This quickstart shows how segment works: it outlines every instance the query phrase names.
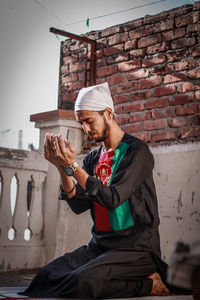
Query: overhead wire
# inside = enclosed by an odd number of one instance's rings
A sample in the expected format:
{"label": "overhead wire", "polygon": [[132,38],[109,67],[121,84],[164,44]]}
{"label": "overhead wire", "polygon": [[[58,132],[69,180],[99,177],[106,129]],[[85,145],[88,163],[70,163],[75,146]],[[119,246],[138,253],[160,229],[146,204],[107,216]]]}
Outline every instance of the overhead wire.
{"label": "overhead wire", "polygon": [[[141,8],[142,8],[156,4],[168,1],[170,0],[158,0],[148,3],[144,4],[129,8],[118,11],[113,12],[102,15],[96,16],[97,17],[88,18],[86,19],[73,22],[64,24],[62,25],[54,25],[56,26],[63,27],[77,24],[84,23],[89,27],[89,22],[92,20],[94,20],[106,17],[117,14],[126,12],[131,10],[135,10]],[[31,0],[33,1],[55,18],[58,20],[61,20],[58,16],[53,13],[45,6],[38,0]],[[189,1],[194,3],[196,1],[194,0],[189,0]]]}
{"label": "overhead wire", "polygon": [[38,5],[45,10],[52,16],[59,20],[61,20],[58,16],[53,13],[45,6],[38,0],[31,0],[33,1]]}
{"label": "overhead wire", "polygon": [[101,18],[110,16],[116,14],[122,13],[128,11],[137,9],[141,8],[155,4],[160,3],[166,1],[170,1],[168,0],[160,0],[156,1],[149,3],[137,6],[131,8],[125,9],[118,11],[102,15],[91,18],[88,18],[87,19],[74,22],[61,25],[58,26],[62,27],[72,25],[78,24],[80,23],[84,23],[89,19],[89,20],[93,20]]}

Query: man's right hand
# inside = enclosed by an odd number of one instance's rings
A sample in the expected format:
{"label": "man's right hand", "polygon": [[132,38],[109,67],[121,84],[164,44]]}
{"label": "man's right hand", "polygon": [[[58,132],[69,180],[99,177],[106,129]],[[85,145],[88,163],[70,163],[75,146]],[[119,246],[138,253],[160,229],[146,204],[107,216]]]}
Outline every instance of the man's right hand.
{"label": "man's right hand", "polygon": [[53,134],[48,133],[47,132],[45,136],[44,149],[44,155],[45,159],[46,159],[58,168],[58,171],[61,167],[56,156],[56,152],[54,148],[55,148],[54,143],[55,139]]}

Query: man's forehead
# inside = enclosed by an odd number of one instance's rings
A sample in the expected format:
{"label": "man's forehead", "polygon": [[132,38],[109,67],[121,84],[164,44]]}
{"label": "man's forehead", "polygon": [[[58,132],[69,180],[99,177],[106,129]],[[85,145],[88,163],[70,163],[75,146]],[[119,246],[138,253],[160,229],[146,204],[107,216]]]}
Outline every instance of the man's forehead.
{"label": "man's forehead", "polygon": [[93,117],[95,117],[97,114],[98,113],[94,111],[84,110],[79,110],[81,111],[77,111],[75,112],[76,120],[80,122],[85,120],[86,119]]}

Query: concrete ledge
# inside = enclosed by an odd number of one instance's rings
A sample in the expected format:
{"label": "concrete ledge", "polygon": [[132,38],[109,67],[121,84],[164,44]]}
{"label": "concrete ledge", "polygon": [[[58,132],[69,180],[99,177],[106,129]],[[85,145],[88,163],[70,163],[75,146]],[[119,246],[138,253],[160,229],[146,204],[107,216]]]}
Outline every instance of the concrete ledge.
{"label": "concrete ledge", "polygon": [[45,112],[40,113],[31,115],[30,117],[30,121],[36,122],[40,121],[56,119],[66,119],[75,120],[75,118],[74,111],[70,110],[65,110],[60,109],[56,110]]}

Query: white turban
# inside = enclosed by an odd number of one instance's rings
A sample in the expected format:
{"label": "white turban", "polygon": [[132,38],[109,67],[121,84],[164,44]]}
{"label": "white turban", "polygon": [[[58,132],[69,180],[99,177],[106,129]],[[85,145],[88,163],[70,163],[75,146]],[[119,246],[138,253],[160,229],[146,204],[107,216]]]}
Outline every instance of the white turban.
{"label": "white turban", "polygon": [[98,111],[103,111],[106,107],[110,107],[114,113],[114,107],[112,98],[109,87],[107,82],[103,83],[98,85],[92,86],[85,88],[83,88],[80,90],[75,103],[75,107],[74,110],[77,111],[83,110]]}

